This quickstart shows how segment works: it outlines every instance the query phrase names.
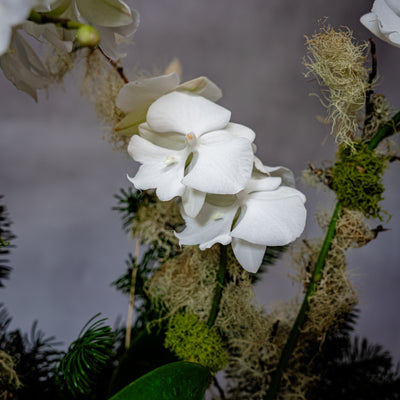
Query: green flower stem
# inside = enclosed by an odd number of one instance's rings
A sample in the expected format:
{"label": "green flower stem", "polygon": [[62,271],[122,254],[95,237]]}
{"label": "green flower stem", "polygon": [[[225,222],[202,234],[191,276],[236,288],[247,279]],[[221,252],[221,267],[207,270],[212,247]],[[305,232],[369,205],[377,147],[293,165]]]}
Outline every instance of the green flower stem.
{"label": "green flower stem", "polygon": [[392,119],[387,122],[377,133],[371,140],[368,144],[368,146],[370,150],[374,150],[382,140],[394,134],[400,130],[400,112],[399,110],[392,118]]}
{"label": "green flower stem", "polygon": [[217,271],[216,287],[212,304],[207,324],[210,328],[214,325],[219,309],[225,277],[227,265],[227,246],[221,245],[220,248],[220,260],[218,272]]}
{"label": "green flower stem", "polygon": [[50,16],[31,10],[28,20],[29,20],[38,24],[53,23],[57,26],[67,29],[72,30],[76,30],[82,27],[87,25],[88,24],[78,23],[80,22],[71,21],[68,19],[58,18]]}
{"label": "green flower stem", "polygon": [[307,290],[305,296],[298,314],[281,355],[277,368],[272,377],[272,380],[267,395],[266,400],[273,400],[277,394],[283,373],[286,368],[292,353],[295,347],[302,328],[306,320],[309,309],[309,301],[312,295],[316,292],[318,284],[322,277],[322,270],[324,266],[326,257],[330,248],[331,243],[334,236],[339,212],[343,205],[338,201],[334,211],[317,261]]}
{"label": "green flower stem", "polygon": [[[265,400],[271,400],[275,399],[278,392],[283,374],[287,366],[292,353],[297,343],[298,338],[302,328],[306,320],[309,309],[309,300],[315,293],[322,277],[322,273],[325,263],[325,261],[335,234],[337,218],[342,206],[341,202],[337,202],[317,261],[313,272],[312,277],[301,306],[284,348],[282,351],[280,359],[276,369],[272,376],[271,383],[267,394]],[[400,111],[378,131],[368,144],[369,150],[374,150],[381,141],[400,130]]]}

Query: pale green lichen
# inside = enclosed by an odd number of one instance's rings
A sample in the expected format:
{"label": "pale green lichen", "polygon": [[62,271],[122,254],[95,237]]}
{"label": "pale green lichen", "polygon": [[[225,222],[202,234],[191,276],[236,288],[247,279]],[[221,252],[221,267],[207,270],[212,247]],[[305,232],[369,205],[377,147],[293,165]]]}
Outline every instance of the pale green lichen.
{"label": "pale green lichen", "polygon": [[349,29],[344,28],[336,31],[330,26],[326,27],[322,24],[319,31],[313,34],[310,38],[306,36],[306,43],[309,55],[303,61],[307,70],[305,77],[315,77],[319,84],[326,87],[322,92],[322,103],[327,107],[328,119],[332,125],[331,133],[335,135],[339,143],[351,144],[355,137],[359,123],[359,112],[364,108],[366,92],[370,86],[368,80],[369,75],[365,64],[368,46],[366,42],[359,44],[355,43],[352,33]]}

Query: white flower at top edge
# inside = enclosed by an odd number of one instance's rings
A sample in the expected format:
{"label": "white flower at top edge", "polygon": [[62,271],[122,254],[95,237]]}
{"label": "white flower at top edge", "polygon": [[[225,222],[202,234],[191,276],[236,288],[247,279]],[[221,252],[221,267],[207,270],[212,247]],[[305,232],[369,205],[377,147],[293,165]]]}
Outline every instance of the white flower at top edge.
{"label": "white flower at top edge", "polygon": [[360,20],[363,25],[379,38],[395,46],[400,47],[400,0],[375,0],[371,12],[362,16]]}
{"label": "white flower at top edge", "polygon": [[282,180],[289,182],[285,179],[290,175],[285,168],[271,168],[265,167],[277,176],[252,177],[245,189],[233,196],[226,196],[208,195],[200,212],[195,219],[183,214],[187,227],[180,233],[175,234],[179,239],[181,245],[198,245],[203,250],[217,243],[225,245],[231,243],[233,251],[239,263],[249,272],[256,273],[260,266],[267,246],[283,246],[295,240],[304,230],[306,218],[305,197],[301,192],[291,187],[281,185]]}
{"label": "white flower at top edge", "polygon": [[122,87],[116,99],[116,104],[126,115],[114,128],[120,135],[129,136],[139,133],[138,126],[145,121],[147,112],[151,104],[163,95],[176,90],[181,91],[185,91],[200,95],[212,101],[218,101],[222,96],[222,91],[211,81],[205,77],[199,77],[180,84],[180,79],[177,73],[173,73],[162,75],[130,82]]}
{"label": "white flower at top edge", "polygon": [[[119,53],[117,49],[118,44],[125,41],[134,34],[139,24],[139,14],[128,6],[124,1],[120,0],[58,0],[51,6],[50,15],[56,17],[65,18],[93,25],[98,31],[100,35],[100,47],[107,56],[114,60],[125,56],[125,53]],[[40,25],[29,29],[34,33],[35,37],[43,36],[43,33],[47,34],[45,26]],[[72,41],[75,33],[66,31],[63,35],[63,40],[68,39]]]}
{"label": "white flower at top edge", "polygon": [[254,158],[252,145],[255,135],[253,131],[245,126],[229,122],[231,114],[228,110],[200,96],[182,92],[173,92],[161,97],[150,106],[147,115],[147,122],[139,126],[140,135],[133,136],[128,147],[128,151],[132,158],[142,164],[135,177],[130,179],[137,189],[156,189],[156,193],[160,200],[165,201],[177,196],[182,196],[183,205],[186,213],[195,218],[203,205],[206,193],[223,194],[236,194],[245,187],[250,179]]}

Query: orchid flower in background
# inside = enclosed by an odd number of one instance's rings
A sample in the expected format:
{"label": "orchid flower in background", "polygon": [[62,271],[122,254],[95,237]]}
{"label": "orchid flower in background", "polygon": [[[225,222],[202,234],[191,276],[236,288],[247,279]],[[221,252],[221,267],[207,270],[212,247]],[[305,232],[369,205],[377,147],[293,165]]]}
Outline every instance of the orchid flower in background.
{"label": "orchid flower in background", "polygon": [[161,97],[150,106],[147,115],[147,122],[139,126],[140,135],[133,136],[128,147],[128,152],[132,158],[142,164],[134,178],[129,178],[137,189],[155,189],[159,199],[163,201],[169,200],[177,196],[182,196],[183,207],[188,215],[195,217],[203,205],[207,193],[218,194],[236,194],[247,185],[251,175],[254,157],[252,145],[255,135],[252,130],[242,125],[230,123],[230,111],[201,96],[185,92],[175,91]]}
{"label": "orchid flower in background", "polygon": [[400,0],[375,0],[371,12],[362,16],[360,20],[363,25],[379,38],[395,46],[400,47]]}
{"label": "orchid flower in background", "polygon": [[135,81],[129,83],[122,87],[117,97],[116,102],[117,107],[123,111],[126,115],[114,128],[120,135],[131,136],[140,132],[138,126],[146,121],[146,115],[150,105],[162,96],[173,91],[185,91],[200,95],[211,101],[218,101],[222,96],[222,91],[211,81],[205,77],[199,77],[180,84],[180,79],[176,71],[172,73]]}
{"label": "orchid flower in background", "polygon": [[265,171],[272,171],[262,174],[255,170],[249,183],[242,191],[235,195],[207,195],[204,206],[196,218],[192,218],[182,213],[187,226],[182,232],[176,233],[181,245],[199,245],[201,251],[217,243],[225,245],[231,243],[233,251],[239,263],[249,272],[255,273],[261,265],[267,246],[282,246],[290,243],[300,236],[304,229],[306,220],[305,197],[300,191],[285,185],[293,183],[293,175],[288,169],[280,167],[264,167]]}
{"label": "orchid flower in background", "polygon": [[23,22],[29,15],[32,8],[41,6],[47,9],[54,0],[2,0],[0,3],[0,56],[4,54],[8,50],[11,39],[13,27]]}
{"label": "orchid flower in background", "polygon": [[[100,42],[99,46],[106,55],[113,60],[117,60],[127,54],[118,52],[117,47],[120,43],[125,42],[134,34],[139,24],[139,15],[136,10],[132,9],[122,0],[58,0],[52,5],[51,10],[48,14],[54,17],[65,18],[89,24],[96,28],[100,35]],[[43,28],[39,26],[36,29],[36,35],[42,34]],[[70,33],[70,41],[74,38]]]}

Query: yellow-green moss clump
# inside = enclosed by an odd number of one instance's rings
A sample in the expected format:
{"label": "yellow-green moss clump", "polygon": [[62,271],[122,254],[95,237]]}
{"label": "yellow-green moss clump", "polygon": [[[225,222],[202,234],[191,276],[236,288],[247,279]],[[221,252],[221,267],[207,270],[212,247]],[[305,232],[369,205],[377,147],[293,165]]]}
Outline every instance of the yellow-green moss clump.
{"label": "yellow-green moss clump", "polygon": [[206,323],[201,321],[192,313],[183,313],[173,316],[169,322],[168,329],[166,333],[165,347],[171,350],[180,358],[187,361],[197,362],[207,368],[214,373],[224,368],[228,362],[228,356],[224,348],[223,341],[220,335],[215,327],[211,328]]}
{"label": "yellow-green moss clump", "polygon": [[384,188],[383,181],[383,172],[387,165],[387,159],[377,156],[369,149],[367,144],[359,142],[354,144],[354,150],[344,146],[339,149],[338,160],[332,169],[333,178],[332,183],[332,188],[336,192],[338,199],[347,208],[360,211],[367,217],[378,218],[382,220],[382,213],[385,213],[378,204],[383,198]]}
{"label": "yellow-green moss clump", "polygon": [[330,26],[326,27],[322,26],[318,32],[314,33],[311,38],[306,37],[306,43],[308,50],[308,56],[304,60],[304,64],[307,69],[305,76],[316,78],[319,84],[326,87],[322,92],[322,103],[326,106],[328,113],[328,119],[332,124],[332,132],[339,143],[351,144],[357,131],[359,123],[358,113],[364,108],[366,91],[370,86],[368,82],[369,73],[365,65],[368,47],[367,43],[355,44],[352,32],[348,29],[340,29],[336,31]]}

